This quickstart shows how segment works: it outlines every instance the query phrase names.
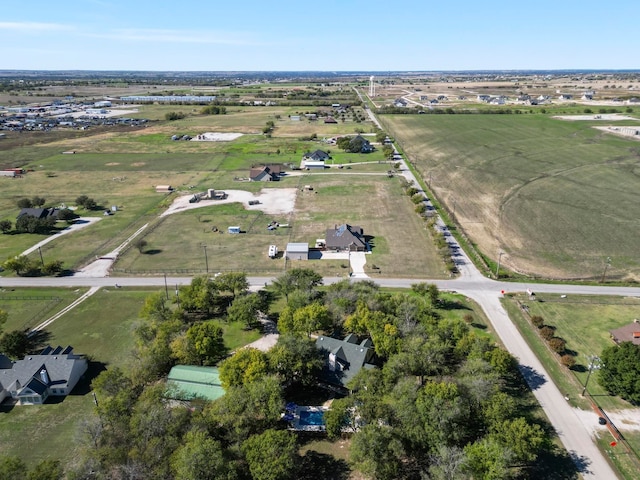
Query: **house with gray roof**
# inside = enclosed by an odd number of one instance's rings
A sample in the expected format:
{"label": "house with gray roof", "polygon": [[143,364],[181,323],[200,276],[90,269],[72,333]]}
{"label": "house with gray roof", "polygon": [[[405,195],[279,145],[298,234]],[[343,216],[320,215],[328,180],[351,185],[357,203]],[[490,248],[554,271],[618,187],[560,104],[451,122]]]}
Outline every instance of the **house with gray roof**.
{"label": "house with gray roof", "polygon": [[316,340],[316,346],[323,354],[325,359],[325,363],[320,375],[320,379],[324,382],[335,387],[346,389],[346,386],[353,377],[363,368],[375,368],[375,365],[371,363],[375,353],[372,342],[368,338],[360,341],[356,334],[350,334],[343,339],[338,339],[326,336],[319,336]]}
{"label": "house with gray roof", "polygon": [[339,226],[337,225],[332,229],[327,229],[325,236],[325,247],[329,250],[334,250],[365,251],[368,249],[363,233],[363,229],[358,226],[352,226],[346,223]]}
{"label": "house with gray roof", "polygon": [[74,354],[71,345],[64,348],[60,346],[54,348],[48,345],[40,354],[28,356],[21,360],[12,363],[5,355],[0,355],[0,402],[10,395],[15,401],[17,405],[36,405],[43,404],[49,396],[66,396],[71,392],[88,368],[88,361],[82,356]]}
{"label": "house with gray roof", "polygon": [[57,218],[58,210],[54,208],[22,208],[16,218],[20,218],[24,216],[30,216],[34,217],[38,219],[44,219],[52,217],[53,218]]}
{"label": "house with gray roof", "polygon": [[303,156],[303,160],[320,161],[325,161],[331,158],[329,154],[323,151],[318,149],[313,152],[308,152]]}
{"label": "house with gray roof", "polygon": [[249,177],[251,181],[278,181],[282,173],[282,164],[271,164],[265,165],[255,166],[250,169]]}

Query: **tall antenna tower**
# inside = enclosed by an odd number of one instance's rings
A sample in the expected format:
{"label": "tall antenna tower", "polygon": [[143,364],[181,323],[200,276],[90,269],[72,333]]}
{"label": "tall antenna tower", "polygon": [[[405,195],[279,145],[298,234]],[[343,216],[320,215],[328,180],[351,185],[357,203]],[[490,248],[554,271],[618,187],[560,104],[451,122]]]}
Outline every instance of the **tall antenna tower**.
{"label": "tall antenna tower", "polygon": [[370,76],[369,93],[369,97],[374,97],[375,95],[375,89],[374,76]]}

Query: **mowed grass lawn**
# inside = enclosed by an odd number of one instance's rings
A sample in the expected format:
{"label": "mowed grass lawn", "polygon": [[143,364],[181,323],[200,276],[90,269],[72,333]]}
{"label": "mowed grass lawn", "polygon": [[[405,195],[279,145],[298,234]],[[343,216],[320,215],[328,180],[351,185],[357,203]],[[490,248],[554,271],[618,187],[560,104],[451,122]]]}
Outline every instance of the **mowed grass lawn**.
{"label": "mowed grass lawn", "polygon": [[[566,389],[574,399],[578,397],[587,378],[588,372],[589,356],[600,355],[603,349],[613,345],[609,331],[630,323],[637,317],[640,306],[640,299],[629,297],[599,296],[585,296],[571,295],[563,299],[557,295],[545,294],[537,294],[537,301],[531,302],[526,295],[517,294],[508,297],[507,305],[511,316],[516,322],[519,328],[533,345],[542,359],[546,358],[550,373],[558,377],[560,388]],[[566,340],[568,350],[575,352],[576,366],[572,371],[558,364],[559,357],[548,350],[535,329],[516,306],[516,300],[527,305],[531,315],[539,315],[544,318],[546,324],[556,327],[555,335]],[[625,408],[630,408],[630,404],[616,397],[611,396],[597,383],[597,373],[593,373],[589,383],[589,391],[605,410]]]}
{"label": "mowed grass lawn", "polygon": [[[205,272],[207,260],[210,272],[227,271],[241,271],[253,274],[281,275],[285,267],[282,257],[274,260],[267,257],[269,245],[274,244],[283,252],[288,242],[307,242],[313,248],[316,239],[324,238],[327,229],[344,222],[363,227],[365,235],[371,237],[372,254],[367,256],[367,271],[374,279],[376,275],[388,276],[426,278],[443,278],[447,277],[424,222],[413,210],[413,205],[403,192],[398,178],[389,178],[383,173],[368,175],[336,170],[336,173],[308,174],[291,180],[298,184],[313,185],[313,191],[298,191],[295,210],[288,215],[268,215],[258,211],[245,210],[241,204],[212,205],[171,215],[165,218],[144,237],[148,244],[143,253],[134,248],[127,249],[116,263],[116,273]],[[308,261],[305,265],[329,276],[345,276],[348,272],[347,260]],[[291,228],[280,228],[270,232],[266,227],[272,221],[291,224]],[[227,227],[238,225],[244,233],[239,235],[227,234]],[[285,181],[278,184],[288,187],[296,186]],[[262,184],[240,184],[253,186]]]}
{"label": "mowed grass lawn", "polygon": [[[608,278],[625,279],[640,279],[640,258],[637,247],[640,230],[640,218],[637,214],[640,186],[638,167],[640,145],[638,141],[613,136],[592,128],[593,122],[569,122],[542,115],[385,115],[380,118],[405,151],[442,202],[455,211],[458,221],[486,255],[495,259],[500,250],[504,251],[503,264],[517,271],[545,277],[598,279],[608,256],[612,259]],[[640,121],[613,122],[619,125],[638,125]]]}
{"label": "mowed grass lawn", "polygon": [[23,330],[28,328],[32,328],[64,308],[86,292],[86,288],[71,289],[65,288],[2,288],[0,292],[0,309],[8,313],[8,320],[2,327],[3,331]]}
{"label": "mowed grass lawn", "polygon": [[[308,242],[313,246],[317,238],[324,238],[327,229],[345,223],[362,227],[372,246],[372,254],[367,256],[366,272],[373,278],[377,275],[389,277],[443,278],[448,276],[444,271],[444,264],[437,256],[432,240],[423,220],[413,211],[414,206],[402,190],[401,184],[397,178],[388,178],[384,175],[338,175],[314,174],[306,175],[304,183],[312,185],[315,190],[300,192],[297,197],[293,228],[292,241]],[[373,264],[379,268],[372,270]]]}
{"label": "mowed grass lawn", "polygon": [[[26,462],[39,461],[46,458],[59,459],[64,465],[76,457],[82,422],[93,414],[94,402],[89,390],[90,381],[102,369],[117,366],[126,370],[132,360],[131,352],[134,346],[133,330],[145,297],[158,290],[136,289],[118,289],[104,288],[50,325],[44,332],[45,341],[52,345],[73,346],[75,353],[87,355],[91,361],[90,369],[71,395],[56,403],[50,403],[40,406],[11,407],[5,406],[0,409],[0,452],[4,455],[17,455]],[[257,330],[246,331],[243,324],[219,322],[223,329],[225,346],[231,351],[256,340],[261,335]],[[54,295],[65,297],[75,295],[74,289],[66,292],[56,289],[33,289],[27,292],[21,289],[20,294],[31,297]],[[0,305],[12,306],[10,314],[30,311],[32,302],[24,302],[27,306],[21,307],[0,299]]]}

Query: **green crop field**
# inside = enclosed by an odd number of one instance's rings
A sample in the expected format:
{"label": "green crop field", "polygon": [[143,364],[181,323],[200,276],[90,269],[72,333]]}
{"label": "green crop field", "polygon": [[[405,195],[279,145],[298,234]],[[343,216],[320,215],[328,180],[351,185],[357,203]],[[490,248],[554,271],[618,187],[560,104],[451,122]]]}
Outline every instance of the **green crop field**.
{"label": "green crop field", "polygon": [[[387,115],[381,116],[384,125],[392,133],[440,201],[445,204],[472,239],[488,257],[495,259],[499,251],[504,251],[503,264],[515,271],[535,276],[574,279],[600,279],[607,257],[612,258],[608,276],[617,279],[640,279],[640,259],[637,246],[640,229],[640,218],[637,214],[640,188],[640,142],[615,136],[592,128],[593,121],[564,121],[539,114],[527,115]],[[617,125],[639,125],[640,121],[609,122]]]}

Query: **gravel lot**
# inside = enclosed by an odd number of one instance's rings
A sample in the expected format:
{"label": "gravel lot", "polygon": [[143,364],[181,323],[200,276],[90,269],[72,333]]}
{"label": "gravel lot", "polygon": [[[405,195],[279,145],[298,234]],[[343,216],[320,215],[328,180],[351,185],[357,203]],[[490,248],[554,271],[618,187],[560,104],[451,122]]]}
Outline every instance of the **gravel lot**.
{"label": "gravel lot", "polygon": [[[224,190],[228,196],[225,200],[213,200],[203,199],[196,203],[189,203],[189,199],[194,195],[186,195],[176,198],[172,204],[161,216],[165,216],[182,211],[214,205],[238,202],[243,204],[246,209],[251,210],[259,210],[269,214],[287,214],[294,210],[297,188],[272,188],[270,189],[264,189],[258,194],[241,190]],[[261,203],[254,205],[247,204],[252,200],[257,200]]]}

